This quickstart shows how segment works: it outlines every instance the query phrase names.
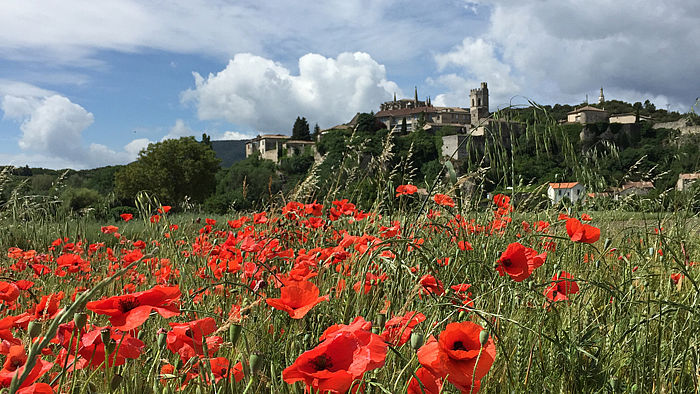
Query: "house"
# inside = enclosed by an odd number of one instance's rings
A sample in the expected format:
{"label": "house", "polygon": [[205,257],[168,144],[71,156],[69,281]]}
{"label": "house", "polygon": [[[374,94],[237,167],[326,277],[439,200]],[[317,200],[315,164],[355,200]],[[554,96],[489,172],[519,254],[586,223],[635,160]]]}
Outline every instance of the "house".
{"label": "house", "polygon": [[552,204],[556,204],[566,197],[573,203],[574,203],[580,200],[583,202],[586,198],[585,187],[577,182],[568,182],[566,183],[549,183],[547,194]]}
{"label": "house", "polygon": [[603,122],[608,122],[609,115],[607,111],[587,105],[583,107],[570,112],[567,115],[567,123],[579,123],[583,124]]}
{"label": "house", "polygon": [[692,184],[697,180],[700,179],[700,173],[688,173],[686,174],[680,174],[676,186],[676,191],[687,191]]}
{"label": "house", "polygon": [[625,197],[631,195],[645,195],[655,188],[654,187],[653,183],[648,181],[644,181],[632,182],[630,181],[623,184],[621,188],[617,190],[616,197]]}
{"label": "house", "polygon": [[614,114],[610,115],[609,120],[610,123],[631,124],[638,123],[638,121],[650,121],[652,117],[641,115],[637,118],[637,114],[633,113],[621,113],[619,114]]}
{"label": "house", "polygon": [[258,153],[261,158],[279,163],[280,159],[284,157],[294,156],[306,153],[312,153],[316,158],[317,154],[314,141],[292,140],[290,136],[279,134],[264,134],[246,142],[246,158]]}

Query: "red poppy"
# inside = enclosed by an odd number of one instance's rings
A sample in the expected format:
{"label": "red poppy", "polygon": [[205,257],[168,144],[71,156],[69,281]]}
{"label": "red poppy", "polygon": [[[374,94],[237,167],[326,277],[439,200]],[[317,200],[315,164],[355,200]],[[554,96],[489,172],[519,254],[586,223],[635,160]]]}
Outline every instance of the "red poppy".
{"label": "red poppy", "polygon": [[107,226],[102,226],[101,228],[101,232],[105,234],[111,234],[116,233],[119,229],[118,227],[111,225]]}
{"label": "red poppy", "polygon": [[421,278],[419,282],[422,285],[421,294],[424,293],[438,295],[442,295],[444,292],[444,288],[443,283],[432,275],[426,274]]}
{"label": "red poppy", "polygon": [[493,199],[494,203],[495,204],[499,207],[503,208],[504,207],[509,207],[510,199],[510,197],[506,195],[502,194],[496,194]]}
{"label": "red poppy", "polygon": [[546,258],[546,252],[539,254],[533,249],[526,247],[518,242],[509,244],[507,248],[502,254],[497,263],[497,270],[502,277],[507,273],[515,282],[520,282],[529,277],[535,269],[542,265]]}
{"label": "red poppy", "polygon": [[550,285],[545,289],[544,294],[550,302],[564,301],[569,299],[567,295],[579,293],[579,285],[573,280],[573,275],[563,270],[559,275],[555,274]]}
{"label": "red poppy", "polygon": [[123,221],[127,222],[133,219],[133,214],[125,213],[121,214],[120,213],[120,218],[121,217]]}
{"label": "red poppy", "polygon": [[421,367],[415,372],[415,376],[411,377],[407,391],[407,394],[441,394],[443,383],[441,378],[435,376],[428,369]]}
{"label": "red poppy", "polygon": [[162,207],[157,209],[158,213],[167,213],[171,210],[171,206],[166,206],[162,206]]}
{"label": "red poppy", "polygon": [[316,392],[325,392],[342,393],[347,392],[353,381],[362,377],[365,372],[383,366],[387,350],[387,346],[380,336],[370,332],[371,324],[359,316],[349,325],[336,325],[327,329],[321,337],[322,343],[315,348],[305,352],[296,359],[294,363],[283,371],[283,379],[290,384],[299,381],[305,381],[307,388]]}
{"label": "red poppy", "polygon": [[316,285],[308,281],[287,281],[281,289],[281,298],[270,298],[266,299],[267,304],[279,310],[287,312],[292,319],[301,319],[316,305],[323,301],[329,301],[329,295],[319,296],[320,291]]}
{"label": "red poppy", "polygon": [[153,310],[155,310],[163,317],[167,318],[178,316],[180,312],[178,304],[181,294],[178,286],[166,287],[158,285],[149,290],[135,293],[111,297],[103,300],[88,302],[86,308],[96,313],[110,316],[110,322],[114,327],[124,331],[128,331],[138,327],[146,321]]}
{"label": "red poppy", "polygon": [[157,215],[152,215],[150,218],[150,222],[153,223],[159,223],[161,217],[159,216],[161,215],[155,214]]}
{"label": "red poppy", "polygon": [[590,244],[596,242],[600,237],[600,229],[593,226],[586,224],[582,224],[578,219],[572,218],[568,218],[566,224],[566,229],[568,234],[572,241],[577,242],[588,243]]}
{"label": "red poppy", "polygon": [[[179,354],[184,362],[198,355],[204,356],[204,348],[203,344],[206,336],[212,334],[216,329],[216,324],[213,318],[209,317],[184,323],[169,323],[172,329],[167,334],[167,348],[173,352]],[[206,339],[207,356],[213,355],[218,349],[223,342],[223,338],[216,336],[212,336]]]}
{"label": "red poppy", "polygon": [[460,389],[469,392],[473,386],[478,391],[478,385],[483,377],[488,373],[495,359],[496,351],[493,340],[489,337],[485,345],[481,347],[480,334],[483,328],[473,322],[449,323],[436,341],[432,335],[426,344],[417,351],[418,361],[435,376],[445,378]]}
{"label": "red poppy", "polygon": [[584,213],[581,216],[581,220],[584,221],[591,221],[592,219],[593,218],[589,215]]}
{"label": "red poppy", "polygon": [[435,203],[442,206],[453,207],[455,206],[454,200],[450,197],[446,195],[442,194],[436,194],[433,199]]}
{"label": "red poppy", "polygon": [[35,383],[25,387],[18,390],[16,394],[53,394],[54,392],[53,388],[49,384],[45,383]]}
{"label": "red poppy", "polygon": [[[25,365],[27,358],[24,347],[21,345],[13,345],[10,348],[4,364],[2,370],[0,370],[0,387],[9,387],[13,378],[15,375],[20,376],[24,373]],[[22,383],[20,388],[26,388],[30,386],[50,369],[52,368],[53,363],[45,361],[38,357],[34,366],[28,376]]]}
{"label": "red poppy", "polygon": [[672,273],[671,275],[670,273],[670,278],[673,283],[677,285],[681,280],[684,276],[682,273]]}
{"label": "red poppy", "polygon": [[93,368],[103,364],[107,355],[107,350],[105,346],[103,331],[107,333],[110,341],[108,347],[112,347],[109,357],[107,361],[110,367],[123,365],[126,358],[135,359],[139,357],[145,347],[144,343],[138,339],[133,337],[127,333],[119,333],[112,327],[99,327],[86,333],[81,337],[80,346],[78,352]]}
{"label": "red poppy", "polygon": [[11,283],[0,281],[0,300],[10,303],[14,302],[18,298],[20,294],[19,287],[15,283]]}
{"label": "red poppy", "polygon": [[236,382],[238,382],[243,379],[242,364],[239,360],[238,364],[232,365],[230,360],[224,357],[218,357],[216,358],[212,358],[210,361],[211,370],[214,376],[215,382],[219,382],[222,379],[229,379],[232,374]]}
{"label": "red poppy", "polygon": [[401,195],[409,195],[413,194],[417,191],[417,187],[413,185],[409,184],[405,185],[401,185],[396,188],[396,197],[400,196]]}
{"label": "red poppy", "polygon": [[412,331],[415,326],[426,319],[425,315],[418,312],[410,311],[402,315],[394,317],[385,323],[385,331],[380,334],[380,335],[385,341],[390,343],[394,346],[400,346],[406,343],[410,337]]}

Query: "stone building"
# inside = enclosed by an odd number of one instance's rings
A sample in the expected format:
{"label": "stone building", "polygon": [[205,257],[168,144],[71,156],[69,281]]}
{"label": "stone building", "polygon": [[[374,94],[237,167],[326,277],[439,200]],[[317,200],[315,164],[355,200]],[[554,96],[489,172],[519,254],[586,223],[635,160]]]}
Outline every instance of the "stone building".
{"label": "stone building", "polygon": [[687,191],[691,185],[697,181],[700,177],[700,173],[687,173],[685,174],[680,174],[676,186],[676,191]]}
{"label": "stone building", "polygon": [[279,134],[265,134],[259,135],[255,138],[250,140],[246,143],[246,158],[258,153],[261,158],[279,163],[281,158],[299,155],[306,153],[312,153],[315,157],[318,155],[313,141],[292,140],[290,136]]}
{"label": "stone building", "polygon": [[489,109],[489,96],[487,84],[486,82],[482,82],[479,88],[471,89],[470,92],[470,120],[471,125],[478,125],[481,120],[488,118],[490,114]]}
{"label": "stone building", "polygon": [[579,123],[583,124],[603,122],[608,122],[609,116],[608,112],[604,110],[587,105],[583,107],[570,112],[567,115],[567,123]]}
{"label": "stone building", "polygon": [[457,129],[458,132],[466,132],[471,122],[470,112],[467,108],[453,107],[437,107],[433,106],[429,98],[425,101],[418,100],[417,89],[414,93],[414,99],[405,99],[397,100],[395,95],[393,101],[389,101],[385,102],[380,105],[380,111],[375,114],[376,119],[385,124],[386,128],[391,130],[397,127],[400,128],[405,120],[407,132],[415,130],[416,126],[422,119],[425,123],[425,129],[438,129],[445,126],[451,126]]}
{"label": "stone building", "polygon": [[634,113],[621,113],[617,114],[613,114],[609,116],[609,123],[632,124],[637,123],[641,121],[650,121],[652,117],[642,115],[638,115]]}

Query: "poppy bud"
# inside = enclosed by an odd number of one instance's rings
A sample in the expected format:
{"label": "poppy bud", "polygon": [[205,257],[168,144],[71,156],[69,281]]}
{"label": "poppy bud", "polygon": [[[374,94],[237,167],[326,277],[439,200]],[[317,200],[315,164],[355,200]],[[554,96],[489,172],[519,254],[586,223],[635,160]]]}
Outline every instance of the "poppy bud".
{"label": "poppy bud", "polygon": [[411,334],[410,341],[411,347],[415,350],[419,349],[423,344],[424,342],[424,338],[422,333],[413,331]]}
{"label": "poppy bud", "polygon": [[480,343],[483,348],[487,343],[489,338],[489,333],[486,329],[482,329],[480,333],[479,338]]}
{"label": "poppy bud", "polygon": [[119,387],[123,380],[123,377],[119,374],[114,374],[110,382],[110,388],[113,392],[114,391]]}
{"label": "poppy bud", "polygon": [[73,320],[76,328],[80,330],[81,329],[86,325],[87,321],[87,314],[85,313],[75,313],[74,316]]}
{"label": "poppy bud", "polygon": [[373,334],[377,334],[378,336],[379,332],[379,328],[375,326],[376,327],[372,327],[371,331]]}
{"label": "poppy bud", "polygon": [[466,316],[466,312],[463,310],[459,312],[458,319],[460,321],[464,320],[464,319]]}
{"label": "poppy bud", "polygon": [[232,324],[229,328],[229,338],[234,348],[240,336],[242,329],[242,325]]}
{"label": "poppy bud", "polygon": [[386,315],[382,314],[379,314],[377,318],[377,326],[380,327],[384,327],[386,320]]}
{"label": "poppy bud", "polygon": [[30,338],[34,339],[40,335],[42,330],[42,326],[40,322],[36,320],[32,320],[31,322],[30,320],[28,327],[28,331]]}
{"label": "poppy bud", "polygon": [[607,251],[611,243],[611,242],[610,238],[606,238],[604,242],[604,250],[606,250]]}
{"label": "poppy bud", "polygon": [[260,370],[260,369],[262,365],[262,356],[259,352],[255,352],[250,356],[249,361],[251,371],[253,374]]}
{"label": "poppy bud", "polygon": [[166,347],[167,341],[167,331],[162,328],[158,330],[157,335],[157,343],[158,347],[162,349]]}

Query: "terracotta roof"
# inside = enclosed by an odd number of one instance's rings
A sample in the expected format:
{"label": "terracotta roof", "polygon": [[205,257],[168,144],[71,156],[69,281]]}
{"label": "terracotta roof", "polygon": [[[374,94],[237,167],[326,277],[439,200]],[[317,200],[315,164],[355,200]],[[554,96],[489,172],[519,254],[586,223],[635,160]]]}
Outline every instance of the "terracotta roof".
{"label": "terracotta roof", "polygon": [[285,142],[288,144],[313,144],[316,142],[305,140],[289,140]]}
{"label": "terracotta roof", "polygon": [[654,187],[653,183],[648,181],[639,181],[635,182],[626,182],[626,183],[622,185],[622,190],[631,189],[629,188],[648,189],[653,189]]}
{"label": "terracotta roof", "polygon": [[688,173],[686,174],[681,174],[679,175],[679,179],[690,180],[700,179],[700,173]]}
{"label": "terracotta roof", "polygon": [[581,108],[568,112],[568,114],[572,114],[585,111],[592,111],[601,112],[605,112],[604,110],[588,105]]}
{"label": "terracotta roof", "polygon": [[548,185],[554,189],[569,189],[579,184],[578,182],[570,182],[566,183],[548,183],[550,184]]}
{"label": "terracotta roof", "polygon": [[287,135],[277,134],[264,134],[257,137],[255,138],[276,139],[287,139],[291,138],[291,137]]}

